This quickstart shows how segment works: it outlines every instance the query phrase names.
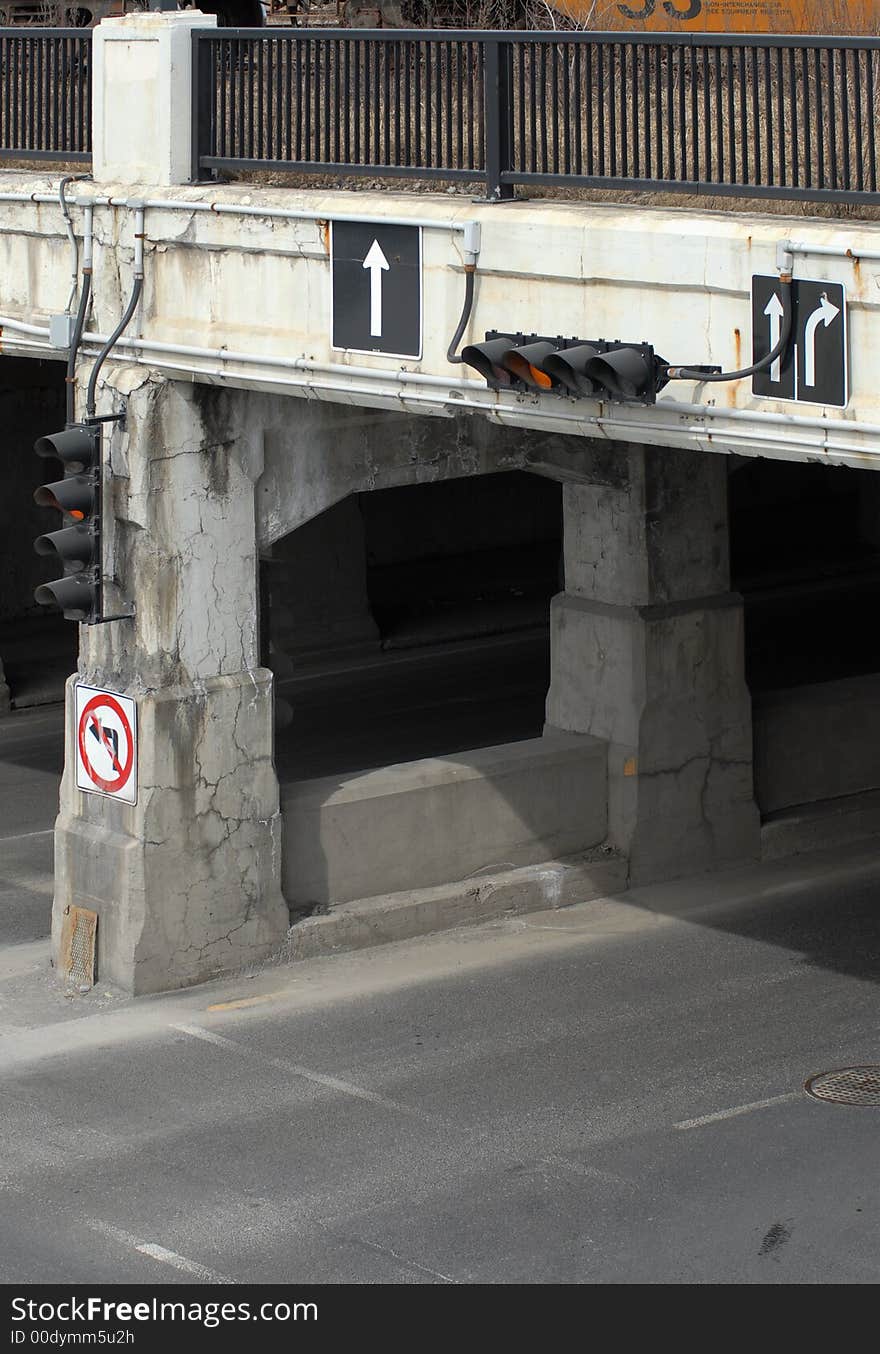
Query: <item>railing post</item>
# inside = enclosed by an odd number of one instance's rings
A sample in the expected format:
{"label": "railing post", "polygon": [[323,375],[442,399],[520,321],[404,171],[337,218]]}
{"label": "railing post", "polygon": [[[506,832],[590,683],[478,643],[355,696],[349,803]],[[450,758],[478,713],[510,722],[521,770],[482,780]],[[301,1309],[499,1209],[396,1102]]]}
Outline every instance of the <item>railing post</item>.
{"label": "railing post", "polygon": [[214,49],[212,44],[201,39],[203,31],[196,27],[192,32],[192,128],[191,181],[196,182],[211,175],[211,171],[203,172],[201,168],[201,157],[212,154],[212,116],[213,108],[211,75],[213,63]]}
{"label": "railing post", "polygon": [[216,27],[216,16],[190,10],[170,12],[148,11],[104,19],[93,31],[93,87],[92,91],[93,173],[96,180],[132,184],[184,184],[196,179],[199,166],[192,164],[192,74],[191,30],[200,26]]}
{"label": "railing post", "polygon": [[513,128],[512,77],[513,53],[512,43],[507,41],[490,38],[484,40],[484,66],[483,70],[484,90],[485,172],[488,201],[506,201],[513,197],[513,185],[502,182],[501,173],[512,168]]}

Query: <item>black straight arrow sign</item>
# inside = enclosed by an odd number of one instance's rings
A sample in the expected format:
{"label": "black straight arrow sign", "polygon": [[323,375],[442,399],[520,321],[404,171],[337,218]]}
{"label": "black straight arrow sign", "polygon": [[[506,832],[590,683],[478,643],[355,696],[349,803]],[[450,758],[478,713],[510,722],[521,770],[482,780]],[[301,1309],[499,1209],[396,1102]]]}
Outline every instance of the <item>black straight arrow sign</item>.
{"label": "black straight arrow sign", "polygon": [[331,225],[331,344],[333,349],[419,359],[422,351],[422,228],[415,226],[389,226],[368,222],[337,222]]}

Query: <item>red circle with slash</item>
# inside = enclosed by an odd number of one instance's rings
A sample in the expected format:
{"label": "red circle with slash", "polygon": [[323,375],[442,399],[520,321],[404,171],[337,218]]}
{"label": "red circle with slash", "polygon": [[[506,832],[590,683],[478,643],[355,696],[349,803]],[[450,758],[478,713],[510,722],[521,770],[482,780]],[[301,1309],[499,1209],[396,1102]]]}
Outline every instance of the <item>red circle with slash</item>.
{"label": "red circle with slash", "polygon": [[[131,727],[126,715],[118,701],[108,694],[101,694],[92,698],[85,706],[80,717],[78,731],[78,744],[81,761],[85,771],[98,788],[109,794],[115,794],[124,788],[131,774],[134,754],[134,742]],[[85,734],[90,727],[97,736],[109,756],[116,775],[111,778],[102,777],[92,765],[86,749]],[[102,708],[107,708],[118,718],[127,746],[125,761],[121,762],[104,729],[96,712]]]}

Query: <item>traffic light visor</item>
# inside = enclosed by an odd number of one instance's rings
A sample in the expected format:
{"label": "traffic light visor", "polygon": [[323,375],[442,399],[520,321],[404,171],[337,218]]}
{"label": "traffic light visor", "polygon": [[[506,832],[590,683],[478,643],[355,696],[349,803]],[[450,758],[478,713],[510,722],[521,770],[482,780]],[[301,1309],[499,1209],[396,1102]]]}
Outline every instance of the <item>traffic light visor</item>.
{"label": "traffic light visor", "polygon": [[78,571],[85,569],[91,564],[94,554],[94,539],[88,527],[83,525],[76,525],[43,535],[36,539],[34,543],[35,552],[40,555],[56,555],[69,569]]}
{"label": "traffic light visor", "polygon": [[93,485],[87,475],[75,475],[62,480],[38,487],[34,494],[34,501],[38,506],[51,508],[68,514],[78,521],[83,521],[93,511],[95,494]]}
{"label": "traffic light visor", "polygon": [[79,576],[72,576],[41,585],[35,591],[34,596],[37,603],[41,605],[59,605],[67,619],[85,621],[91,617],[95,603],[95,589],[92,582]]}
{"label": "traffic light visor", "polygon": [[592,344],[579,344],[572,347],[554,352],[544,360],[544,369],[574,395],[591,396],[597,392],[597,384],[587,373],[587,365],[600,354],[600,349]]}
{"label": "traffic light visor", "polygon": [[550,390],[558,381],[544,369],[545,360],[556,351],[556,344],[548,341],[539,341],[510,350],[502,357],[502,364],[506,369],[532,389],[541,390]]}
{"label": "traffic light visor", "polygon": [[640,347],[623,347],[591,359],[586,366],[586,375],[618,398],[629,399],[639,397],[652,388],[654,376],[653,362]]}
{"label": "traffic light visor", "polygon": [[47,458],[55,458],[62,462],[68,470],[75,473],[87,470],[97,463],[100,432],[98,427],[80,425],[60,432],[39,437],[33,447],[37,455]]}
{"label": "traffic light visor", "polygon": [[501,364],[502,360],[517,344],[516,339],[509,336],[487,340],[482,343],[465,346],[462,350],[462,360],[481,374],[487,381],[505,385],[511,384],[511,375]]}

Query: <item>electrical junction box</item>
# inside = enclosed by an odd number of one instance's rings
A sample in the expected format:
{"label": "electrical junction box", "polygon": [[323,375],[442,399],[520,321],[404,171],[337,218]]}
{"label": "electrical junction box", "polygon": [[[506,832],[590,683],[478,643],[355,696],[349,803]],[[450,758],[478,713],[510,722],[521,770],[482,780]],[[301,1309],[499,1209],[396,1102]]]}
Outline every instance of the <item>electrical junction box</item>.
{"label": "electrical junction box", "polygon": [[50,346],[55,349],[62,350],[70,348],[72,342],[74,327],[74,318],[70,313],[49,316],[49,330]]}

